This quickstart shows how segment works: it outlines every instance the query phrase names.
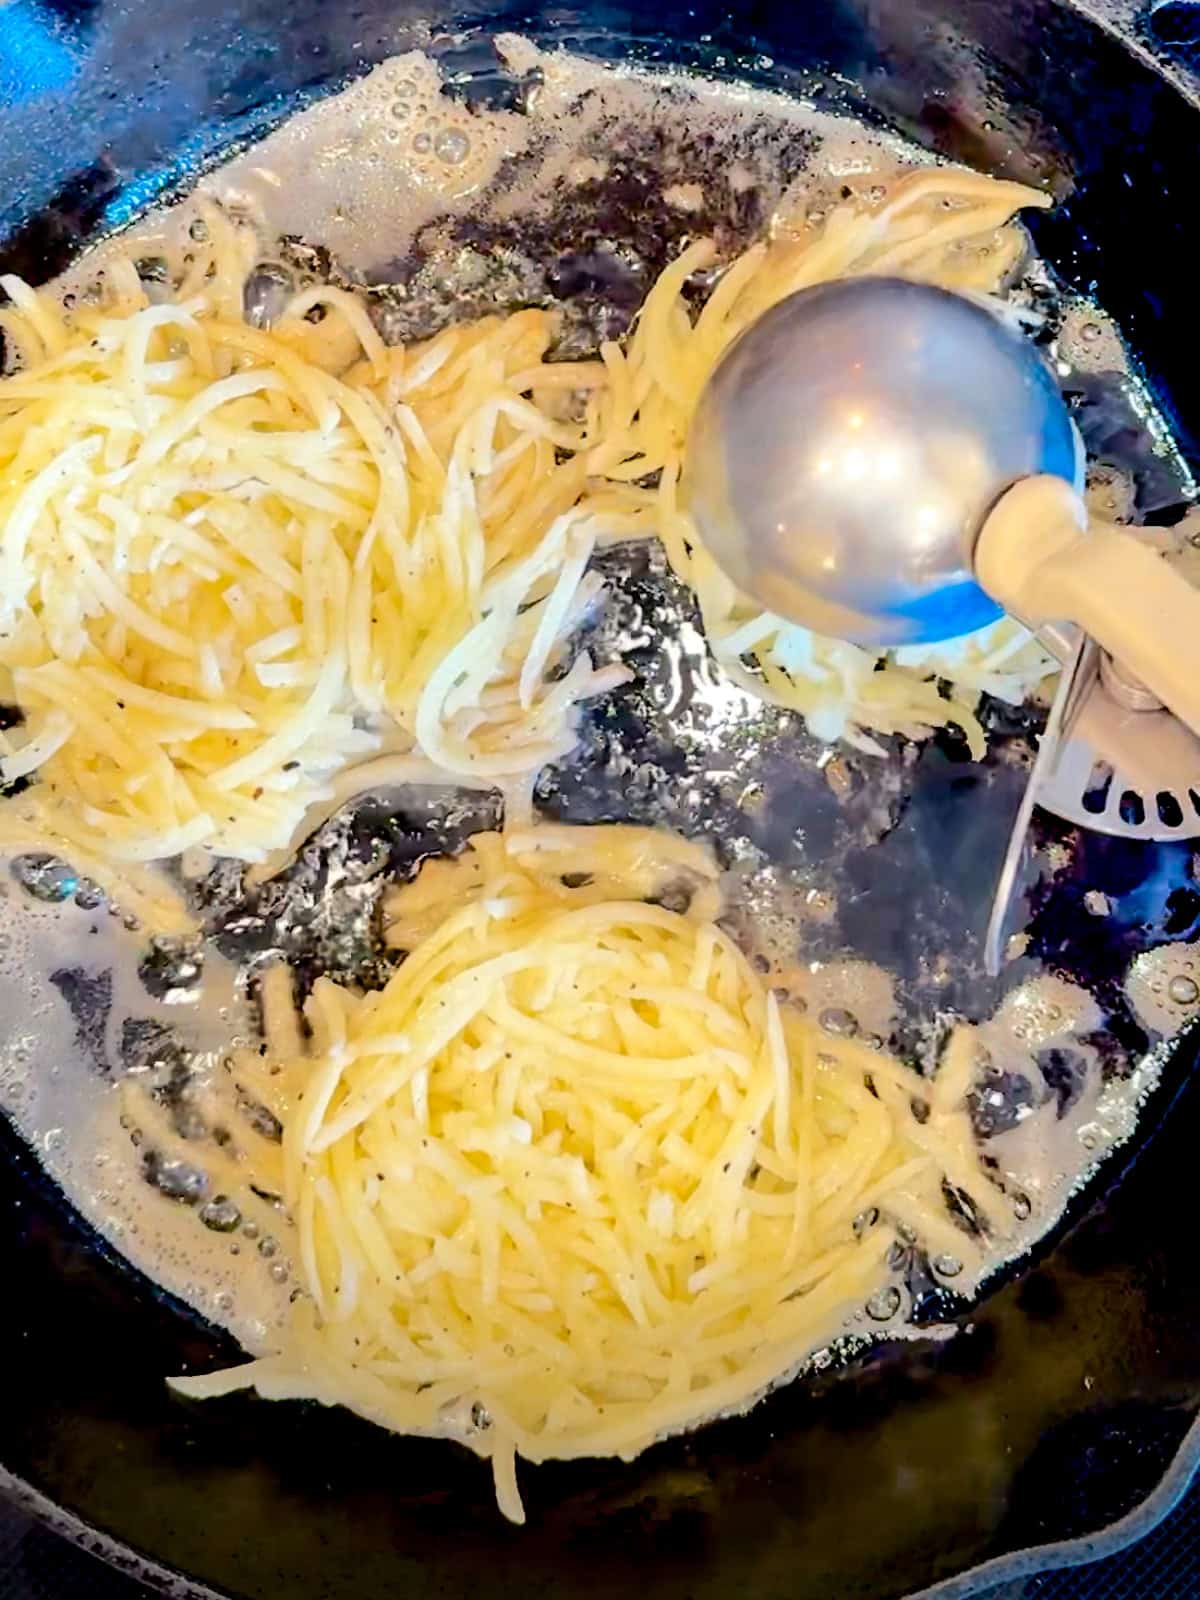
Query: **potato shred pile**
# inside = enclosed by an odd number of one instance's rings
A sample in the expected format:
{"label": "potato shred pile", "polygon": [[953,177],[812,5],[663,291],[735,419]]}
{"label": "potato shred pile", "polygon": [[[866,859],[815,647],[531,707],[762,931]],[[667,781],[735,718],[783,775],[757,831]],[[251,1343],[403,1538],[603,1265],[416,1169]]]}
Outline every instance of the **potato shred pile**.
{"label": "potato shred pile", "polygon": [[[581,473],[557,466],[554,452],[574,439],[522,396],[548,347],[550,320],[535,312],[453,329],[424,349],[386,351],[359,302],[332,288],[300,294],[271,332],[249,326],[240,310],[255,241],[209,214],[210,251],[171,303],[152,306],[128,261],[107,264],[104,302],[62,313],[48,297],[6,280],[14,305],[2,315],[21,368],[0,384],[0,452],[5,486],[0,511],[0,653],[29,734],[3,761],[6,781],[39,770],[63,834],[101,837],[116,860],[162,858],[196,845],[251,862],[286,844],[337,773],[372,754],[419,752],[443,774],[497,780],[533,771],[571,749],[570,706],[623,680],[620,669],[594,672],[585,654],[554,684],[544,675],[595,589],[585,572],[595,524],[577,508]],[[328,331],[304,318],[319,305],[341,328]]]}
{"label": "potato shred pile", "polygon": [[[238,1083],[283,1122],[284,1199],[297,1224],[297,1258],[306,1291],[275,1351],[229,1371],[176,1382],[198,1399],[253,1386],[262,1396],[336,1402],[401,1433],[454,1436],[492,1462],[502,1511],[523,1521],[514,1461],[636,1454],[661,1436],[748,1406],[888,1281],[886,1259],[901,1230],[971,1281],[984,1233],[1005,1231],[1011,1208],[980,1167],[965,1102],[976,1055],[967,1030],[931,1081],[853,1039],[831,1037],[771,989],[713,919],[718,908],[713,861],[695,845],[638,827],[544,828],[477,836],[459,861],[431,863],[386,906],[391,942],[409,953],[383,991],[357,995],[321,978],[305,1006],[313,1046],[276,1073],[245,1057]],[[686,915],[645,898],[668,889],[691,900]],[[967,1205],[955,1219],[946,1205],[947,1186]]]}
{"label": "potato shred pile", "polygon": [[[8,369],[0,388],[0,657],[25,723],[3,737],[0,778],[41,780],[6,811],[0,842],[134,864],[192,848],[268,864],[348,794],[388,782],[436,779],[505,787],[519,816],[539,769],[572,750],[578,704],[624,681],[621,664],[597,665],[572,643],[600,585],[588,562],[600,541],[657,535],[701,602],[710,645],[726,672],[754,693],[800,711],[818,734],[869,743],[865,729],[918,731],[955,719],[980,743],[971,709],[980,689],[1021,700],[1051,666],[1025,633],[1006,620],[972,639],[877,670],[874,656],[763,615],[721,578],[678,502],[679,468],[688,421],[706,374],[741,328],[790,290],[847,272],[903,272],[970,292],[997,290],[1023,249],[1011,214],[1046,198],[1020,186],[942,168],[901,177],[881,203],[855,197],[814,227],[784,228],[728,265],[697,316],[684,293],[696,274],[720,265],[710,240],[693,243],[654,285],[626,347],[606,343],[594,361],[553,362],[554,315],[531,310],[452,327],[424,344],[385,348],[360,296],[320,284],[300,291],[269,329],[246,320],[243,289],[261,243],[204,203],[165,298],[117,251],[106,255],[95,292],[67,296],[3,278]],[[937,675],[959,685],[957,700],[940,697]]]}

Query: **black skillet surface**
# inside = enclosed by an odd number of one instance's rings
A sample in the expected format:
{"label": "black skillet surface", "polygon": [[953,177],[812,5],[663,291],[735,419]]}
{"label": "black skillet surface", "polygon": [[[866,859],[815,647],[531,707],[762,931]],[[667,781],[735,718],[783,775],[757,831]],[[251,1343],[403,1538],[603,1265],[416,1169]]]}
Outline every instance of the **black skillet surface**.
{"label": "black skillet surface", "polygon": [[[11,1490],[75,1537],[146,1556],[150,1578],[171,1568],[225,1593],[260,1600],[328,1600],[389,1594],[604,1596],[639,1584],[664,1597],[789,1595],[799,1600],[889,1600],[945,1579],[948,1597],[1013,1570],[1007,1555],[1047,1544],[1076,1558],[1099,1531],[1164,1506],[1200,1451],[1200,1303],[1192,1190],[1200,1101],[1189,1042],[1178,1048],[1133,1147],[1119,1154],[1037,1261],[964,1316],[954,1339],[884,1347],[856,1367],[784,1390],[749,1416],[657,1448],[633,1465],[580,1464],[525,1474],[530,1526],[517,1532],[498,1519],[480,1465],[451,1446],[395,1440],[345,1415],[238,1399],[198,1408],[169,1397],[162,1374],[233,1357],[231,1345],[157,1293],[77,1221],[6,1128],[0,1158],[0,1371],[9,1379],[0,1413],[0,1458]],[[1038,226],[1038,245],[1070,282],[1097,294],[1132,337],[1186,445],[1199,423],[1188,328],[1200,230],[1192,207],[1197,113],[1181,94],[1121,43],[1054,0],[850,0],[797,7],[619,6],[490,12],[488,26],[518,27],[612,56],[640,36],[642,55],[806,85],[832,67],[859,83],[880,115],[924,142],[989,170],[1048,182],[1064,203]],[[304,0],[284,17],[260,2],[38,6],[18,0],[0,18],[20,17],[0,120],[0,187],[12,240],[5,264],[40,279],[56,268],[90,229],[128,215],[227,142],[230,129],[260,127],[302,94],[412,43],[417,10],[371,3],[336,9]],[[1148,852],[1092,841],[1036,915],[1035,948],[1067,972],[1117,966],[1134,949],[1192,931],[1191,851]],[[917,859],[937,862],[942,807],[971,804],[975,777],[944,748],[930,749],[901,829]],[[898,925],[896,883],[862,868],[862,936]],[[1078,902],[1085,886],[1109,889],[1119,909],[1102,940]],[[469,34],[433,38],[465,70],[481,59]],[[976,874],[999,844],[994,823],[977,839]],[[547,798],[571,815],[570,785]]]}

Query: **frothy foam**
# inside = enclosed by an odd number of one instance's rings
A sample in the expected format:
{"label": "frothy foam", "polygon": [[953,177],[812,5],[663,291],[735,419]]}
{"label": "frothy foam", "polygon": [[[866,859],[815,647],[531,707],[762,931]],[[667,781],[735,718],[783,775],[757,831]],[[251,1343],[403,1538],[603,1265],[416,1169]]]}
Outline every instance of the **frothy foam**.
{"label": "frothy foam", "polygon": [[[226,1051],[254,1036],[257,1027],[234,971],[213,951],[206,952],[203,982],[183,999],[154,999],[138,972],[146,953],[145,940],[108,907],[86,910],[73,902],[41,903],[11,884],[4,884],[0,946],[0,1014],[11,1021],[0,1045],[0,1107],[11,1117],[54,1180],[85,1217],[132,1262],[163,1287],[229,1330],[250,1350],[261,1349],[286,1307],[288,1291],[244,1235],[215,1232],[198,1219],[199,1202],[171,1198],[147,1179],[147,1160],[154,1148],[137,1124],[141,1067],[131,1052],[131,1039],[153,1027],[179,1041],[194,1081],[222,1085]],[[203,1132],[195,1143],[196,1169],[203,1173],[206,1146]],[[238,1114],[230,1088],[223,1095],[232,1117]]]}

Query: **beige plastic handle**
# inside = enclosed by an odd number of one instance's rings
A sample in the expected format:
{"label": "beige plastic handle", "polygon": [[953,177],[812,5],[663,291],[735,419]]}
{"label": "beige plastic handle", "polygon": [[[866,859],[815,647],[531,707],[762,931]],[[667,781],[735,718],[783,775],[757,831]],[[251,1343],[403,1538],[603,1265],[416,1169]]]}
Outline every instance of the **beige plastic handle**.
{"label": "beige plastic handle", "polygon": [[1073,489],[1060,478],[1041,476],[1023,480],[1005,493],[985,523],[976,545],[974,563],[977,580],[1001,605],[1031,626],[1062,619],[1077,622],[1190,727],[1200,734],[1200,592],[1164,562],[1162,557],[1114,526],[1088,522],[1085,506]]}

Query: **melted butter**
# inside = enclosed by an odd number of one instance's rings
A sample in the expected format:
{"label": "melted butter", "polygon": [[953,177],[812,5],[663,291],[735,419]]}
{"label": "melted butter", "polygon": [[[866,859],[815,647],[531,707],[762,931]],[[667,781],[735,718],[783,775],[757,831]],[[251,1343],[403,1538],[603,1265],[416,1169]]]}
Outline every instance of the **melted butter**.
{"label": "melted butter", "polygon": [[1003,1184],[1015,1197],[1016,1230],[1009,1242],[1008,1256],[1019,1254],[1059,1219],[1064,1208],[1103,1157],[1133,1133],[1140,1104],[1157,1082],[1159,1067],[1153,1056],[1124,1078],[1106,1078],[1096,1040],[1106,1020],[1100,1006],[1086,991],[1056,976],[1044,974],[1026,981],[1007,996],[995,1015],[976,1030],[989,1062],[976,1087],[980,1116],[1000,1129],[985,1140],[987,1153],[997,1161]]}
{"label": "melted butter", "polygon": [[[731,151],[731,188],[761,192],[768,214],[803,215],[837,197],[845,183],[864,193],[876,179],[931,160],[927,154],[892,137],[785,95],[670,73],[606,68],[560,51],[547,52],[516,35],[500,35],[495,46],[507,70],[535,82],[523,111],[473,108],[445,95],[438,65],[419,51],[387,60],[351,86],[296,115],[271,135],[202,179],[197,189],[257,224],[264,238],[296,237],[328,249],[342,267],[369,280],[387,279],[427,224],[465,217],[482,220],[534,219],[566,190],[604,179],[612,163],[636,154],[625,143],[630,130],[684,129],[697,148]],[[120,238],[177,258],[185,254],[192,213],[187,203],[151,213]],[[667,180],[660,193],[664,206],[689,215],[705,201],[701,182]],[[103,251],[92,251],[71,276],[81,282],[103,262]],[[801,139],[811,155],[801,160],[795,153]]]}
{"label": "melted butter", "polygon": [[[72,903],[42,904],[5,884],[0,955],[0,1016],[22,1019],[0,1040],[0,1102],[66,1196],[99,1232],[154,1281],[230,1331],[250,1350],[262,1349],[286,1306],[288,1287],[273,1277],[253,1238],[215,1231],[200,1222],[201,1201],[215,1198],[210,1186],[197,1203],[171,1198],[146,1179],[146,1159],[155,1153],[136,1123],[139,1069],[130,1070],[129,1030],[152,1026],[172,1030],[197,1086],[213,1085],[230,1121],[239,1114],[222,1062],[229,1049],[254,1037],[255,1025],[233,968],[211,949],[205,952],[203,982],[186,990],[187,999],[155,999],[137,971],[145,955],[145,939],[105,908],[88,912]],[[194,1143],[195,1168],[203,1174],[207,1134]]]}

